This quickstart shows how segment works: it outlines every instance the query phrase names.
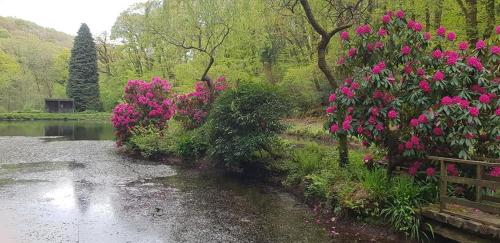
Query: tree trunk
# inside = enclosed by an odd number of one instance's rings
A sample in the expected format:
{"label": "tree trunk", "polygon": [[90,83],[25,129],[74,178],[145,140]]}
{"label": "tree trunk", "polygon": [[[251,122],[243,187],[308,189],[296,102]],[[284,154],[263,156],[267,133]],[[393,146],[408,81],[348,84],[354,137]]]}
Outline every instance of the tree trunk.
{"label": "tree trunk", "polygon": [[477,0],[465,0],[467,4],[467,7],[462,0],[456,0],[465,18],[466,22],[466,31],[468,39],[471,43],[475,43],[478,39],[478,35],[477,10]]}
{"label": "tree trunk", "polygon": [[[338,88],[338,84],[336,82],[331,70],[328,65],[326,61],[326,56],[328,45],[332,37],[337,33],[351,26],[352,25],[343,25],[336,28],[329,32],[326,31],[315,18],[312,10],[309,4],[308,0],[300,0],[300,4],[301,4],[306,15],[307,19],[309,23],[315,31],[317,33],[321,36],[321,40],[318,44],[317,50],[318,60],[318,66],[325,76],[331,87],[334,89]],[[339,146],[338,144],[339,154],[339,162],[341,166],[347,166],[349,161],[348,154],[347,134],[339,134],[338,138]],[[343,121],[343,116],[342,119],[338,119]]]}
{"label": "tree trunk", "polygon": [[486,0],[485,3],[485,7],[487,15],[486,24],[483,36],[483,39],[488,39],[492,34],[495,27],[496,20],[495,9],[495,0]]}
{"label": "tree trunk", "polygon": [[436,29],[440,27],[442,18],[443,6],[443,1],[445,0],[436,0],[435,3],[436,4],[434,14],[434,29]]}
{"label": "tree trunk", "polygon": [[425,10],[425,31],[428,32],[430,31],[430,24],[431,26],[430,18],[431,18],[430,14],[429,5],[428,1],[426,1]]}
{"label": "tree trunk", "polygon": [[339,134],[338,135],[338,142],[339,142],[338,146],[339,158],[339,162],[341,167],[345,167],[349,164],[348,145],[348,139],[347,134],[343,133]]}

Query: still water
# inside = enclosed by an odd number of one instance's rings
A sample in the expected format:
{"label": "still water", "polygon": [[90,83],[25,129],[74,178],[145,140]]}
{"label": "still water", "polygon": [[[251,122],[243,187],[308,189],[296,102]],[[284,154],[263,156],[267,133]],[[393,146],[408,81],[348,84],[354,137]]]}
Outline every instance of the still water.
{"label": "still water", "polygon": [[[112,140],[113,132],[110,124],[93,122],[55,121],[0,122],[0,242],[241,242],[328,242],[332,241],[325,229],[317,224],[310,210],[290,195],[267,186],[246,182],[214,172],[181,169],[170,165],[130,158],[119,152]],[[336,242],[352,242],[352,235],[345,235]]]}
{"label": "still water", "polygon": [[86,121],[0,121],[0,136],[17,136],[40,137],[59,137],[64,140],[113,140],[113,128],[111,124],[106,122]]}

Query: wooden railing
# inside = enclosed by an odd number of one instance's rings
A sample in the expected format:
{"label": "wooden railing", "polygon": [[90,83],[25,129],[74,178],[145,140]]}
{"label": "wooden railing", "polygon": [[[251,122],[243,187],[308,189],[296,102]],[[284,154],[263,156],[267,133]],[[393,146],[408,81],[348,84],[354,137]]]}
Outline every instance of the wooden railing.
{"label": "wooden railing", "polygon": [[[495,177],[484,174],[484,167],[500,166],[500,159],[487,159],[483,161],[468,160],[440,157],[432,156],[428,156],[428,159],[432,161],[436,161],[440,163],[440,184],[439,188],[440,200],[440,211],[446,211],[448,214],[453,212],[448,211],[446,205],[449,204],[455,204],[495,214],[500,214],[500,198],[493,195],[488,195],[482,192],[491,189],[500,190],[500,177]],[[463,198],[449,197],[447,191],[448,183],[455,183],[475,186],[475,200],[470,200]],[[448,175],[447,166],[449,163],[460,164],[465,164],[476,167],[475,178],[471,178]],[[467,215],[459,215],[463,217]],[[487,188],[484,191],[483,188]]]}

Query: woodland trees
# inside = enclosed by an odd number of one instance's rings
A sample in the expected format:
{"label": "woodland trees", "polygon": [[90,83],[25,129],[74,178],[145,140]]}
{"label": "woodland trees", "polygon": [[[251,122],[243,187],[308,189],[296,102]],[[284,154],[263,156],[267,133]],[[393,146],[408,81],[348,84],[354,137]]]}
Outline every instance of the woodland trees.
{"label": "woodland trees", "polygon": [[75,39],[73,47],[71,51],[71,57],[69,67],[69,75],[68,82],[66,87],[67,95],[75,100],[75,107],[77,111],[92,110],[101,110],[102,106],[99,97],[99,89],[97,63],[97,54],[94,40],[87,25],[86,24],[82,24]]}

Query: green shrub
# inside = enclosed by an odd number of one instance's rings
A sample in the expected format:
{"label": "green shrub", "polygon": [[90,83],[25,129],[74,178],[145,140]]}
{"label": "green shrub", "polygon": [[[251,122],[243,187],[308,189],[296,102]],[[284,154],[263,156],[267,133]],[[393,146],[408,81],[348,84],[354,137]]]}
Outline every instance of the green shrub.
{"label": "green shrub", "polygon": [[217,160],[223,163],[228,167],[243,167],[254,160],[255,156],[263,152],[272,153],[273,146],[278,140],[277,134],[285,130],[285,125],[280,121],[286,112],[282,96],[271,86],[263,84],[253,83],[243,83],[234,89],[228,90],[216,99],[209,117],[208,126],[208,132],[211,155]]}
{"label": "green shrub", "polygon": [[139,127],[132,130],[132,134],[130,139],[126,143],[127,148],[132,150],[139,151],[143,156],[147,158],[151,158],[159,155],[167,151],[164,144],[163,135],[158,128],[151,126],[147,127]]}
{"label": "green shrub", "polygon": [[381,202],[387,199],[387,196],[389,192],[390,185],[390,181],[387,175],[387,170],[377,167],[371,171],[366,172],[363,176],[361,181],[363,186],[368,192],[370,196],[373,200]]}
{"label": "green shrub", "polygon": [[[413,178],[406,176],[398,176],[392,180],[387,203],[382,211],[383,216],[387,218],[394,229],[403,233],[407,236],[418,240],[422,240],[422,237],[428,238],[427,234],[421,230],[421,223],[419,215],[417,211],[425,202],[423,195],[426,189],[426,188],[414,182]],[[432,231],[431,225],[426,224],[426,227]]]}
{"label": "green shrub", "polygon": [[208,148],[208,142],[206,138],[206,133],[203,127],[190,131],[186,131],[178,136],[176,140],[176,153],[181,156],[185,158],[194,158],[196,159],[205,156],[206,152]]}
{"label": "green shrub", "polygon": [[292,146],[288,149],[292,151],[290,154],[290,158],[285,161],[285,166],[288,173],[286,181],[287,184],[297,184],[301,182],[306,176],[328,169],[335,166],[335,151],[329,150],[328,147],[322,146],[315,143],[306,143],[304,147]]}
{"label": "green shrub", "polygon": [[310,202],[318,200],[319,201],[325,201],[328,197],[330,190],[330,181],[325,177],[321,175],[314,174],[305,177],[305,181],[306,181],[304,189],[304,196],[306,200],[306,201]]}

